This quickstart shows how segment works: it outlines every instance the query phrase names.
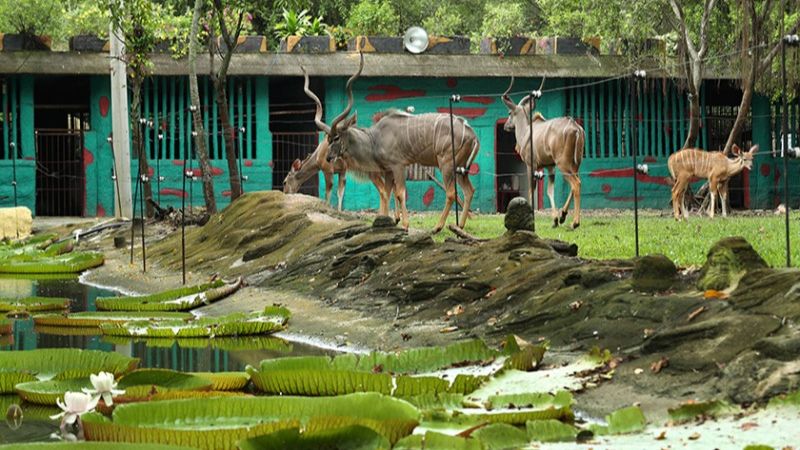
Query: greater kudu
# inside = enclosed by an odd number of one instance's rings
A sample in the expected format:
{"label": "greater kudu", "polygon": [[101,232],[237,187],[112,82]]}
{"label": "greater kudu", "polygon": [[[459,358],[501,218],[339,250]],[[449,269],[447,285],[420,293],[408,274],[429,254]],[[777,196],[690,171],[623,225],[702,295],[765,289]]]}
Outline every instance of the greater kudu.
{"label": "greater kudu", "polygon": [[668,158],[668,168],[674,183],[672,190],[672,201],[675,220],[681,220],[681,210],[684,217],[688,219],[688,211],[685,204],[685,192],[689,183],[694,177],[707,178],[711,200],[708,212],[710,217],[714,217],[716,196],[719,194],[722,205],[722,215],[727,217],[727,206],[728,180],[739,173],[744,169],[752,169],[753,159],[758,149],[758,145],[752,146],[749,151],[744,152],[734,143],[733,148],[734,159],[730,159],[722,152],[710,152],[694,148],[686,148],[676,152]]}
{"label": "greater kudu", "polygon": [[327,161],[328,146],[327,139],[322,139],[317,146],[314,152],[309,155],[303,160],[297,159],[293,161],[290,171],[284,179],[283,192],[291,194],[298,192],[301,185],[319,171],[321,171],[325,180],[325,196],[326,202],[330,202],[333,185],[333,178],[334,174],[339,174],[337,191],[338,203],[338,210],[342,211],[344,193],[346,184],[346,177],[347,167],[343,160],[339,159],[332,162]]}
{"label": "greater kudu", "polygon": [[[284,182],[284,192],[287,192],[287,185],[296,186],[295,191],[306,180],[313,175],[313,171],[317,168],[323,171],[326,181],[326,201],[330,201],[330,194],[332,187],[332,177],[334,172],[339,174],[338,201],[338,207],[341,211],[345,184],[345,177],[349,166],[344,158],[330,158],[330,144],[327,137],[330,133],[330,129],[322,120],[323,108],[320,100],[309,88],[309,77],[304,67],[300,67],[304,75],[304,91],[308,97],[314,101],[316,106],[315,117],[315,123],[319,130],[326,133],[326,138],[322,139],[313,153],[303,161],[297,169],[290,172]],[[366,172],[355,170],[356,175],[362,177],[367,176],[377,188],[380,198],[379,214],[388,216],[388,206],[393,182],[391,174],[379,172]]]}
{"label": "greater kudu", "polygon": [[[509,116],[504,126],[505,131],[514,131],[517,143],[516,151],[532,173],[546,167],[548,174],[548,183],[547,192],[551,205],[554,228],[565,221],[570,203],[574,196],[574,214],[572,227],[577,228],[580,224],[581,181],[578,174],[583,155],[585,136],[583,128],[571,117],[561,117],[547,120],[537,111],[530,118],[531,104],[535,107],[535,101],[526,96],[516,105],[508,96],[514,82],[514,77],[512,76],[510,85],[501,98],[509,111]],[[556,209],[554,196],[555,166],[560,170],[564,178],[570,185],[570,192],[564,205],[560,212]],[[533,161],[531,161],[531,141],[533,145]]]}
{"label": "greater kudu", "polygon": [[363,68],[363,54],[358,71],[347,81],[346,90],[348,102],[344,111],[335,118],[327,131],[330,144],[330,157],[342,157],[347,163],[349,169],[369,173],[390,173],[394,180],[395,200],[401,211],[403,228],[408,228],[409,223],[406,205],[406,166],[413,164],[440,168],[446,195],[445,205],[434,232],[440,231],[443,227],[456,196],[455,182],[459,184],[464,194],[463,212],[457,225],[464,228],[475,189],[468,178],[468,168],[479,150],[479,142],[476,134],[463,117],[454,118],[452,127],[450,114],[430,113],[414,115],[398,111],[389,111],[373,126],[365,128],[355,126],[357,116],[347,117],[353,106],[352,84],[360,75]]}

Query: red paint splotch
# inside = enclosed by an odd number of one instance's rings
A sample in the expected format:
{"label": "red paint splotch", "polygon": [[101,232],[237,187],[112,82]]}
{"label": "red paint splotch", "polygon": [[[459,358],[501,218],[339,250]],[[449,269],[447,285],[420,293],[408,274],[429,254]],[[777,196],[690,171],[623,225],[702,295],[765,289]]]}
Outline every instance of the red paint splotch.
{"label": "red paint splotch", "polygon": [[[224,173],[225,172],[221,169],[216,167],[211,166],[211,175],[214,176],[218,176]],[[193,176],[198,177],[202,176],[202,170],[199,168],[193,168],[192,170],[191,168],[192,174]]]}
{"label": "red paint splotch", "polygon": [[180,189],[166,188],[162,188],[160,192],[162,194],[160,195],[169,196],[175,196],[181,198],[186,198],[188,195],[185,191]]}
{"label": "red paint splotch", "polygon": [[472,175],[477,175],[480,171],[480,166],[476,163],[474,163],[470,165],[469,170],[469,174]]}
{"label": "red paint splotch", "polygon": [[230,197],[231,195],[231,191],[229,190],[225,190],[220,194],[224,197]]}
{"label": "red paint splotch", "polygon": [[606,199],[613,202],[633,202],[636,198],[639,202],[643,201],[643,197],[631,197],[633,196],[625,197],[620,197],[606,196]]}
{"label": "red paint splotch", "polygon": [[643,161],[646,163],[655,163],[658,161],[657,158],[656,158],[652,156],[646,156]]}
{"label": "red paint splotch", "polygon": [[98,203],[96,209],[96,213],[97,217],[106,217],[106,212],[104,208],[101,204]]}
{"label": "red paint splotch", "polygon": [[245,160],[244,162],[244,166],[247,167],[252,167],[253,165],[253,161],[251,160]]}
{"label": "red paint splotch", "polygon": [[99,100],[99,110],[101,117],[105,118],[108,114],[110,103],[109,98],[106,96],[101,96]]}
{"label": "red paint splotch", "polygon": [[612,188],[612,187],[610,184],[606,183],[604,183],[601,188],[602,192],[607,194],[611,192]]}
{"label": "red paint splotch", "polygon": [[[474,119],[482,116],[486,114],[488,108],[480,107],[462,107],[458,108],[453,108],[453,114],[464,117],[470,119]],[[436,109],[440,113],[449,114],[449,107],[441,107]]]}
{"label": "red paint splotch", "polygon": [[456,78],[452,77],[448,77],[446,81],[446,84],[448,88],[454,88],[458,85],[458,81]]}
{"label": "red paint splotch", "polygon": [[182,160],[172,160],[172,164],[176,166],[182,166],[184,165],[184,161]]}
{"label": "red paint splotch", "polygon": [[153,167],[148,167],[148,177],[152,178],[154,174],[154,170]]}
{"label": "red paint splotch", "polygon": [[762,163],[760,167],[760,174],[765,177],[769,177],[769,176],[771,172],[771,167],[770,165],[766,163]]}
{"label": "red paint splotch", "polygon": [[484,104],[485,105],[492,104],[495,100],[494,98],[485,96],[464,96],[461,101],[472,103]]}
{"label": "red paint splotch", "polygon": [[427,189],[422,198],[422,202],[426,207],[431,205],[434,199],[435,195],[435,191],[433,187],[434,186],[432,186]]}
{"label": "red paint splotch", "polygon": [[[629,178],[633,176],[634,172],[633,168],[628,168],[624,169],[606,169],[596,170],[590,173],[589,177],[606,178]],[[657,177],[641,174],[637,174],[637,180],[644,183],[652,183],[671,187],[672,183],[669,177]]]}
{"label": "red paint splotch", "polygon": [[407,90],[395,85],[375,85],[368,88],[371,91],[384,91],[381,93],[374,93],[366,95],[366,100],[370,102],[384,101],[388,101],[406,98],[421,97],[425,95],[425,90],[411,89]]}
{"label": "red paint splotch", "polygon": [[83,148],[83,152],[84,170],[90,165],[94,162],[94,156],[92,152],[85,148]]}

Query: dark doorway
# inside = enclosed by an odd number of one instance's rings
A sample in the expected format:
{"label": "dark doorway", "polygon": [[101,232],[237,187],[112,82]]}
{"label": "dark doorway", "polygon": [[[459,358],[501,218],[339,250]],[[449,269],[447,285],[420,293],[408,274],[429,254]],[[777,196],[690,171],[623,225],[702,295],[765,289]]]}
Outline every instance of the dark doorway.
{"label": "dark doorway", "polygon": [[[283,182],[295,159],[304,160],[306,156],[314,152],[319,141],[319,133],[314,122],[314,117],[316,109],[314,102],[305,95],[303,88],[304,79],[295,77],[280,77],[271,79],[269,84],[270,120],[269,126],[272,134],[273,150],[273,189],[283,190]],[[318,171],[301,186],[300,192],[306,194],[314,196],[319,196]],[[310,82],[310,88],[319,98],[324,106],[324,84],[322,79],[312,78]]]}
{"label": "dark doorway", "polygon": [[[729,81],[710,81],[705,83],[705,112],[708,141],[708,151],[719,151],[723,150],[738,114],[742,91]],[[746,187],[744,177],[747,174],[741,173],[730,179],[728,187],[730,208],[745,208],[750,206],[745,204],[745,191]],[[744,150],[748,150],[752,144],[752,125],[751,114],[748,114],[738,144]]]}
{"label": "dark doorway", "polygon": [[66,76],[60,77],[40,77],[36,79],[34,97],[34,124],[36,140],[36,215],[47,216],[82,216],[85,212],[85,186],[86,182],[84,162],[84,131],[89,129],[89,108],[90,86],[88,77]]}
{"label": "dark doorway", "polygon": [[498,120],[496,125],[495,142],[496,172],[495,186],[498,212],[505,213],[509,202],[515,197],[520,196],[527,197],[528,188],[527,175],[527,167],[515,150],[516,141],[514,133],[506,132],[503,128],[506,119]]}

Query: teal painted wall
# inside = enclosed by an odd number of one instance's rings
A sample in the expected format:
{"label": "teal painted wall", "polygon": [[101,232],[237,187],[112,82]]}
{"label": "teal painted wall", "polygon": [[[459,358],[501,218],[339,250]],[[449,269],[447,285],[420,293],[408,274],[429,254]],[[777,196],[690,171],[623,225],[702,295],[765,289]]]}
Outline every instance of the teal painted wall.
{"label": "teal painted wall", "polygon": [[35,203],[36,167],[34,158],[35,154],[35,139],[33,131],[33,78],[29,76],[11,76],[6,79],[6,88],[1,107],[3,113],[2,134],[3,149],[0,158],[0,207],[9,207],[14,206],[14,181],[16,181],[16,191],[17,205],[28,207],[35,215]]}

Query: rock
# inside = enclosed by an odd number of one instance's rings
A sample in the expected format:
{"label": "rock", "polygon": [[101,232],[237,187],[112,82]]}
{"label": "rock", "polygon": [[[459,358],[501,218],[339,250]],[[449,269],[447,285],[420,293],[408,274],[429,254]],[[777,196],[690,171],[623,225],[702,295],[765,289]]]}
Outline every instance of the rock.
{"label": "rock", "polygon": [[634,264],[633,277],[632,281],[634,289],[641,292],[662,292],[671,288],[677,274],[677,269],[674,263],[664,255],[657,254],[644,256],[637,259]]}
{"label": "rock", "polygon": [[394,218],[387,216],[377,216],[374,220],[372,226],[374,228],[392,228],[396,227],[396,223]]}
{"label": "rock", "polygon": [[743,237],[727,237],[715,243],[708,252],[706,262],[700,272],[700,277],[698,281],[698,288],[703,291],[711,289],[722,290],[737,286],[740,279],[749,271],[768,267],[768,265]]}
{"label": "rock", "polygon": [[513,198],[508,205],[504,220],[505,228],[510,231],[525,230],[533,230],[534,222],[534,217],[532,209],[528,203],[527,200],[521,197]]}
{"label": "rock", "polygon": [[800,332],[796,332],[790,335],[769,336],[755,343],[753,348],[764,356],[781,361],[794,361],[800,353]]}

